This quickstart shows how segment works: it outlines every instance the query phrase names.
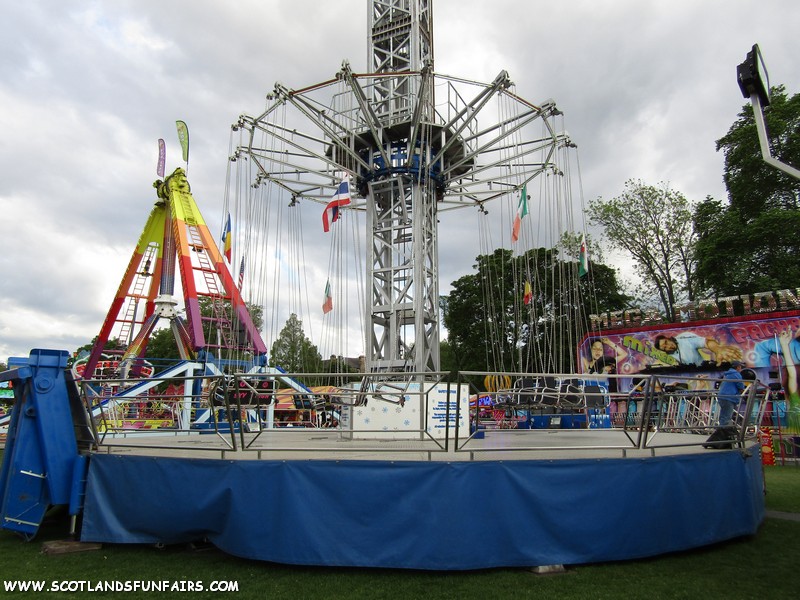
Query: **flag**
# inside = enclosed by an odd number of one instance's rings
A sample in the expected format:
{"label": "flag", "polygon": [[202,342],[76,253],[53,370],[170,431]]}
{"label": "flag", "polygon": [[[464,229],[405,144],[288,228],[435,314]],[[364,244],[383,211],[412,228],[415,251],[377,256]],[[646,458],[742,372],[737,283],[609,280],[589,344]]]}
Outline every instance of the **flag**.
{"label": "flag", "polygon": [[225,256],[230,264],[231,258],[232,237],[231,230],[231,221],[230,214],[228,214],[226,225],[222,235],[223,252]]}
{"label": "flag", "polygon": [[241,290],[243,282],[244,275],[245,269],[245,258],[246,257],[242,256],[240,264],[240,266],[238,278],[238,288]]}
{"label": "flag", "polygon": [[189,134],[187,125],[184,121],[178,120],[176,124],[179,140],[182,150],[183,161],[188,163],[189,147]]}
{"label": "flag", "polygon": [[531,285],[529,281],[525,281],[524,290],[523,301],[525,305],[529,305],[532,301],[533,297]]}
{"label": "flag", "polygon": [[339,185],[336,192],[324,210],[322,218],[324,232],[329,232],[331,224],[337,221],[339,217],[339,207],[350,204],[350,191],[348,179],[344,179]]}
{"label": "flag", "polygon": [[326,283],[325,292],[325,296],[323,306],[322,304],[323,313],[326,314],[333,309],[333,301],[331,293],[330,283],[329,280]]}
{"label": "flag", "polygon": [[512,237],[511,235],[512,242],[518,242],[522,218],[528,214],[527,197],[527,188],[525,184],[522,189],[520,200],[512,229]]}
{"label": "flag", "polygon": [[165,141],[159,138],[158,143],[159,152],[157,166],[157,175],[161,178],[163,178],[165,174],[165,156],[166,152],[165,145]]}
{"label": "flag", "polygon": [[589,261],[586,241],[585,234],[583,234],[581,239],[579,259],[579,277],[582,277],[588,273]]}

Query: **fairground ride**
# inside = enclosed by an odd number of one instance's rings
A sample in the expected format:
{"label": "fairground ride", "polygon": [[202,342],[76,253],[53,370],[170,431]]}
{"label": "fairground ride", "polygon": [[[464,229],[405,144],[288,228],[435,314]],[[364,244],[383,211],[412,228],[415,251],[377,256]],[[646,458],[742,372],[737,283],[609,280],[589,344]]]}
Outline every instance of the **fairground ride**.
{"label": "fairground ride", "polygon": [[[218,357],[233,350],[246,351],[253,361],[266,355],[266,348],[226,264],[193,198],[184,170],[180,167],[166,179],[154,182],[157,198],[82,373],[84,379],[91,379],[112,334],[125,348],[115,377],[139,376],[144,363],[148,341],[160,320],[166,320],[172,329],[182,361],[195,360],[200,354],[215,353]],[[175,295],[176,265],[180,271],[183,295],[185,318],[181,316]],[[201,299],[206,299],[210,314],[201,315]]]}
{"label": "fairground ride", "polygon": [[[581,209],[573,204],[576,175],[574,145],[565,131],[554,101],[530,102],[517,95],[509,74],[502,70],[489,84],[436,73],[434,65],[432,1],[391,0],[370,2],[368,48],[370,71],[356,73],[347,61],[331,79],[294,89],[276,83],[263,113],[241,116],[234,126],[230,171],[225,207],[239,225],[234,238],[234,265],[247,258],[249,288],[265,296],[254,302],[268,306],[278,294],[297,288],[296,295],[330,293],[324,318],[316,305],[309,312],[293,307],[289,310],[322,325],[324,355],[346,355],[346,340],[359,339],[368,373],[422,373],[440,370],[439,223],[461,208],[459,237],[480,240],[481,254],[491,254],[493,245],[510,246],[516,257],[535,247],[555,247],[563,234],[582,230]],[[501,322],[511,323],[531,339],[544,322],[563,322],[564,331],[557,334],[574,348],[583,332],[580,320],[562,319],[553,308],[551,288],[525,272],[515,279],[518,301],[485,316],[487,349],[497,345]],[[295,214],[306,206],[325,218],[312,234],[317,247],[329,244],[328,270],[318,269],[307,259],[308,232],[299,233],[302,219]],[[575,288],[578,280],[577,246],[568,269],[558,274],[561,286]],[[526,362],[554,371],[574,369],[574,365],[548,364],[543,360]],[[523,304],[523,290],[528,279],[537,302]],[[282,273],[300,273],[313,281],[297,284]],[[549,343],[542,342],[538,351],[547,356]]]}
{"label": "fairground ride", "polygon": [[[354,418],[327,436],[293,427],[280,432],[228,415],[231,436],[187,435],[107,442],[100,439],[71,371],[64,350],[34,350],[0,378],[14,383],[15,403],[0,478],[0,525],[31,540],[52,505],[66,506],[82,542],[166,544],[204,539],[235,556],[289,564],[447,570],[599,563],[673,552],[754,534],[764,516],[762,469],[745,434],[755,395],[750,393],[737,447],[706,453],[700,437],[680,431],[655,448],[648,433],[659,427],[649,394],[635,440],[627,428],[592,431],[588,421],[561,436],[529,428],[525,437],[468,429],[469,385],[438,376],[438,218],[453,209],[471,207],[481,216],[490,204],[517,206],[511,240],[520,256],[543,239],[534,237],[534,224],[553,237],[551,224],[571,225],[563,154],[572,145],[553,123],[559,114],[552,103],[532,104],[516,96],[504,71],[489,85],[438,75],[433,70],[431,3],[427,0],[373,0],[370,13],[372,73],[358,76],[346,65],[334,79],[294,91],[277,85],[264,114],[241,118],[236,127],[244,141],[232,153],[231,213],[260,215],[240,230],[239,246],[262,272],[265,250],[276,242],[263,227],[270,207],[315,202],[324,207],[333,246],[350,214],[364,215],[367,230],[364,335],[371,388],[349,389],[351,396],[368,396],[376,420]],[[203,293],[238,308],[242,301],[211,239],[186,208],[191,195],[180,170],[160,188],[171,209],[154,220],[154,231],[132,260],[116,302],[143,300],[149,313],[129,343],[132,362],[154,319],[169,318],[187,354],[204,351],[215,338],[179,321],[173,291],[159,272],[158,293],[130,292],[137,271],[153,276],[146,262],[180,257],[183,280],[211,274],[222,279],[222,290],[184,288],[188,321],[203,316],[191,306]],[[205,386],[190,372],[174,395],[185,413],[211,408],[225,376],[205,374]],[[383,397],[397,371],[418,387],[390,412]],[[590,398],[569,392],[570,413],[603,410],[603,396],[595,390]],[[265,350],[252,328],[245,327],[245,344],[217,343],[220,352]],[[544,299],[531,305],[525,322],[561,321]],[[561,412],[550,421],[551,396],[539,393],[540,417],[562,427]],[[549,218],[528,218],[528,192],[538,184],[538,214]],[[169,250],[170,231],[178,241],[196,226],[200,239]],[[476,511],[495,504],[500,496],[504,506],[489,519],[475,519]],[[336,507],[335,518],[307,519],[314,507]],[[112,309],[111,323],[123,326],[140,323],[139,318],[119,319],[120,309]],[[131,399],[152,382],[143,381],[124,391]],[[244,407],[227,393],[225,409]],[[336,304],[325,302],[326,315],[336,315]],[[577,278],[577,263],[563,267]],[[195,261],[211,261],[195,270]]]}

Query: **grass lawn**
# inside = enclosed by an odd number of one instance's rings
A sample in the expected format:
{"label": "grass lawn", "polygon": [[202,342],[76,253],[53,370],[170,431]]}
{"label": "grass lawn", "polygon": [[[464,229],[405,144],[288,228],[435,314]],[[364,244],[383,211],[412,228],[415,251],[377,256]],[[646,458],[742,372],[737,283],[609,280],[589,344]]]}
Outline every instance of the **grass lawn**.
{"label": "grass lawn", "polygon": [[791,512],[800,513],[800,466],[791,465],[780,467],[765,467],[765,476],[767,493],[765,497],[767,510]]}
{"label": "grass lawn", "polygon": [[[228,597],[273,599],[362,598],[444,599],[485,598],[631,599],[686,598],[764,599],[797,597],[800,586],[800,570],[797,566],[800,549],[800,521],[767,518],[755,536],[742,538],[700,549],[641,560],[568,567],[565,574],[537,575],[526,569],[498,569],[463,572],[433,572],[367,569],[296,567],[239,559],[213,549],[178,546],[159,549],[150,546],[108,545],[99,550],[68,554],[46,555],[41,552],[43,541],[65,539],[68,525],[64,514],[55,511],[34,541],[26,543],[9,531],[0,531],[0,566],[3,580],[42,580],[48,583],[71,580],[201,582],[206,589],[212,581],[235,581],[238,592],[223,594],[208,591],[182,594],[194,598]],[[800,466],[766,467],[767,510],[800,512]],[[131,592],[105,595],[131,599],[173,596],[168,592]],[[57,592],[45,596],[71,598],[100,597],[90,592]],[[0,597],[38,597],[35,592],[0,593]]]}

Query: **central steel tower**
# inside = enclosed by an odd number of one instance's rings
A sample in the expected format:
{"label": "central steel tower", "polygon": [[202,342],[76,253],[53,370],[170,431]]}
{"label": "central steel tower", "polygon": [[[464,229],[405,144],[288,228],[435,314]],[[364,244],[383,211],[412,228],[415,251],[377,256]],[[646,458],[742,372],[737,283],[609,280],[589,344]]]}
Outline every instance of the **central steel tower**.
{"label": "central steel tower", "polygon": [[[368,246],[369,317],[366,334],[368,368],[373,371],[422,371],[439,369],[437,195],[442,196],[442,158],[436,154],[442,147],[441,131],[434,127],[432,12],[429,0],[373,0],[370,15],[369,53],[373,72],[388,75],[374,81],[371,91],[374,134],[364,138],[366,143],[358,151],[370,162],[372,169],[362,171],[363,183],[361,187],[367,198],[367,232],[371,242]],[[391,73],[419,73],[417,77],[392,77]]]}
{"label": "central steel tower", "polygon": [[369,372],[427,372],[439,370],[439,315],[438,218],[442,212],[469,206],[486,213],[484,206],[490,200],[516,198],[530,181],[546,171],[559,172],[555,164],[556,150],[569,144],[565,135],[557,133],[552,121],[559,114],[551,100],[538,105],[525,101],[509,91],[513,84],[504,70],[488,85],[436,73],[434,69],[432,0],[370,0],[369,5],[369,73],[355,73],[346,61],[333,79],[295,90],[276,83],[265,112],[256,117],[242,116],[234,127],[242,139],[231,160],[247,159],[254,189],[269,185],[291,195],[293,201],[308,200],[326,205],[344,174],[354,182],[354,199],[344,210],[362,211],[366,216],[367,240],[366,258],[365,345],[366,367]]}

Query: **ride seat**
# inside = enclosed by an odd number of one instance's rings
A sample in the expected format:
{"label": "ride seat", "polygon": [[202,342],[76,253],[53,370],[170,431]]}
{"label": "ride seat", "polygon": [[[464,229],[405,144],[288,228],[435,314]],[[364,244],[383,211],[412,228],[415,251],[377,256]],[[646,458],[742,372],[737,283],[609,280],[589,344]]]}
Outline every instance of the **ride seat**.
{"label": "ride seat", "polygon": [[597,409],[605,407],[605,397],[603,387],[596,385],[588,385],[584,387],[584,395],[586,404],[586,408]]}
{"label": "ride seat", "polygon": [[578,386],[570,382],[566,382],[561,384],[559,391],[559,403],[561,407],[574,409],[574,408],[583,408],[582,396],[581,398],[582,389]]}
{"label": "ride seat", "polygon": [[538,389],[537,399],[539,404],[550,407],[558,407],[559,403],[559,387],[555,377],[549,376],[544,376],[540,381],[540,386]]}
{"label": "ride seat", "polygon": [[532,404],[536,402],[537,390],[539,382],[537,378],[532,378],[528,377],[518,379],[514,382],[513,391],[513,396],[518,404]]}

